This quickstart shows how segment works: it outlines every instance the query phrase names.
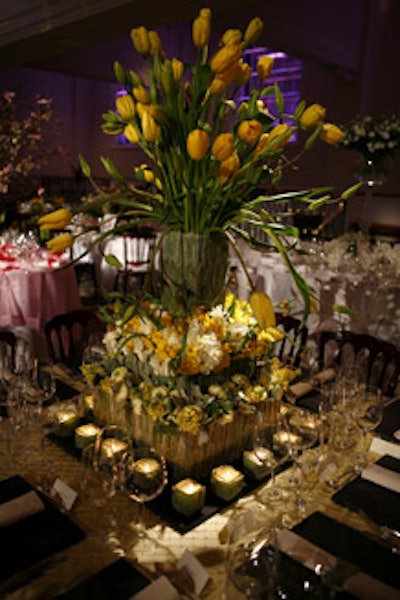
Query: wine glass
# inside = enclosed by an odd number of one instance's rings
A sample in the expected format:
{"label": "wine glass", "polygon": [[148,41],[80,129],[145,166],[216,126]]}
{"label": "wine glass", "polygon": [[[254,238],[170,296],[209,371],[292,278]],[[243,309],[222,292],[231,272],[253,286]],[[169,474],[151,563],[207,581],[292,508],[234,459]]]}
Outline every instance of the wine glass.
{"label": "wine glass", "polygon": [[[257,600],[272,600],[278,597],[277,592],[277,585],[278,563],[279,554],[276,548],[276,531],[273,526],[269,527],[262,524],[252,509],[236,509],[231,516],[231,526],[228,525],[228,535],[225,554],[226,580],[226,598],[235,598],[238,590],[246,599]],[[230,593],[232,586],[236,590],[236,594]]]}
{"label": "wine glass", "polygon": [[276,485],[275,477],[277,468],[285,462],[289,454],[289,449],[285,442],[287,435],[284,419],[279,418],[273,422],[265,422],[263,419],[256,427],[253,447],[255,455],[265,468],[266,471],[270,476],[269,484],[260,497],[260,501],[279,501],[282,495]]}
{"label": "wine glass", "polygon": [[158,453],[153,447],[147,446],[138,446],[125,453],[122,460],[123,484],[125,490],[128,494],[129,498],[135,501],[138,506],[138,515],[135,525],[135,531],[137,535],[137,540],[144,539],[150,540],[144,524],[143,511],[145,503],[152,501],[162,493],[168,481],[168,474],[166,461],[165,457]]}
{"label": "wine glass", "polygon": [[380,388],[371,385],[367,385],[361,388],[357,396],[357,401],[355,405],[355,419],[362,432],[361,450],[357,458],[356,468],[361,470],[368,462],[367,458],[369,446],[368,441],[368,435],[378,427],[382,420],[383,416],[383,409],[382,392]]}

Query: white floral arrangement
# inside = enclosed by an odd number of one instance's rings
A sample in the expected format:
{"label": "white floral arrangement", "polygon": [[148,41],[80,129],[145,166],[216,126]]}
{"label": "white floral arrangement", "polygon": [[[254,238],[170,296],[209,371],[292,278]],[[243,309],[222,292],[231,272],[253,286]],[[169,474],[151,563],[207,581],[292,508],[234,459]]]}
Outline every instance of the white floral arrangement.
{"label": "white floral arrangement", "polygon": [[219,305],[208,311],[199,309],[189,317],[175,316],[165,310],[158,303],[144,303],[132,314],[122,312],[121,319],[116,319],[104,337],[105,354],[102,362],[88,363],[81,368],[95,395],[98,390],[103,398],[118,405],[120,409],[127,406],[135,414],[148,413],[156,422],[176,427],[181,431],[197,433],[203,425],[217,418],[232,419],[237,408],[248,410],[269,398],[279,398],[297,374],[296,370],[283,366],[273,354],[273,345],[282,339],[283,333],[275,327],[260,328],[248,302],[240,300],[228,293],[224,305]]}
{"label": "white floral arrangement", "polygon": [[369,116],[358,117],[343,126],[345,136],[341,143],[342,146],[356,151],[362,154],[366,157],[382,156],[391,155],[400,145],[400,115],[393,114],[391,115],[383,115],[375,117]]}

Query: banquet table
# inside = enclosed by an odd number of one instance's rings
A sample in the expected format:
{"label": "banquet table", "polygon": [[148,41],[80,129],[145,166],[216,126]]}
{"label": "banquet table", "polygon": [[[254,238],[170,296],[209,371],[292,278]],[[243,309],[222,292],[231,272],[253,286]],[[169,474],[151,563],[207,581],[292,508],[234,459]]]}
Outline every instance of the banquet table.
{"label": "banquet table", "polygon": [[[132,578],[146,586],[159,581],[160,573],[166,572],[166,565],[175,564],[188,553],[201,565],[203,580],[201,591],[195,592],[189,587],[175,598],[211,600],[239,600],[245,596],[232,589],[227,581],[225,562],[227,530],[238,511],[244,510],[254,516],[260,511],[259,498],[266,484],[261,485],[235,502],[229,503],[210,517],[184,532],[180,532],[150,507],[140,512],[150,539],[138,540],[134,533],[139,507],[122,492],[117,492],[111,500],[102,503],[104,490],[95,472],[90,479],[90,486],[81,484],[87,472],[77,457],[65,444],[47,440],[44,454],[35,450],[33,441],[29,444],[28,433],[13,438],[13,446],[19,467],[10,468],[4,456],[0,463],[0,493],[2,480],[17,473],[32,485],[47,489],[57,479],[78,493],[72,507],[60,509],[65,516],[83,532],[83,536],[67,547],[51,554],[35,567],[23,569],[0,582],[0,597],[10,600],[45,600],[57,599],[74,600],[78,598],[103,597],[86,595],[82,592],[91,580],[110,568],[110,577],[117,577],[118,567],[132,568]],[[307,509],[307,516],[317,515],[349,525],[357,531],[362,530],[370,536],[376,535],[373,526],[354,511],[333,501],[333,490],[320,481],[315,488]],[[369,455],[371,462],[390,451],[400,459],[400,446],[375,437]],[[282,508],[275,510],[271,505],[264,527],[274,527],[282,519]],[[291,475],[291,467],[276,476],[282,486]],[[112,518],[116,525],[112,536],[104,526]],[[342,467],[344,473],[349,465],[348,458],[344,455]],[[394,589],[394,595],[384,598],[398,599],[400,592]],[[0,424],[0,430],[4,435],[5,419]],[[121,598],[135,598],[133,591],[131,596],[121,595]],[[152,600],[163,595],[149,595]],[[3,436],[2,453],[6,452]],[[305,521],[299,518],[300,525]]]}
{"label": "banquet table", "polygon": [[50,260],[50,263],[47,258],[32,262],[17,260],[12,262],[0,261],[0,327],[25,326],[43,334],[45,323],[58,314],[82,307],[75,273],[72,267],[58,268],[64,265],[58,260]]}

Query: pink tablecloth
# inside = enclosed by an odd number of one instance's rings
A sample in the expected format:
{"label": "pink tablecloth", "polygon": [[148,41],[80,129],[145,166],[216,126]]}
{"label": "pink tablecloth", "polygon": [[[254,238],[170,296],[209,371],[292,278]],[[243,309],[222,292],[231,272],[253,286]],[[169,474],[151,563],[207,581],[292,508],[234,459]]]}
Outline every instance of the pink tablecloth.
{"label": "pink tablecloth", "polygon": [[50,268],[36,269],[20,269],[0,270],[0,327],[15,326],[26,326],[43,334],[45,323],[58,314],[82,307],[76,276],[73,267],[58,270]]}

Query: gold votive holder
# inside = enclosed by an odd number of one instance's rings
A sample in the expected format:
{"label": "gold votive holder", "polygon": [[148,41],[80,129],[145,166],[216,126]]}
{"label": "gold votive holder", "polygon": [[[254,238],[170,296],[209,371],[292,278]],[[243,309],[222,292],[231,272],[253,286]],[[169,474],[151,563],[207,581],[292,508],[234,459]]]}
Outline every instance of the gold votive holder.
{"label": "gold votive holder", "polygon": [[204,505],[206,494],[206,488],[193,479],[189,478],[186,478],[173,485],[171,491],[171,499],[173,508],[180,513],[186,516],[190,516],[198,512],[200,512]]}
{"label": "gold votive holder", "polygon": [[230,501],[240,493],[243,488],[244,482],[244,475],[239,471],[230,465],[223,465],[214,468],[211,473],[210,484],[212,492],[218,497],[226,501]]}
{"label": "gold votive holder", "polygon": [[73,435],[75,429],[78,425],[80,420],[79,414],[73,409],[63,409],[56,412],[54,416],[55,421],[53,430],[54,434],[63,437],[68,437]]}
{"label": "gold votive holder", "polygon": [[162,476],[162,466],[158,460],[150,457],[144,457],[134,461],[133,482],[135,486],[141,490],[151,492],[159,483]]}
{"label": "gold votive holder", "polygon": [[[256,480],[260,480],[270,473],[270,468],[266,464],[267,459],[270,459],[271,453],[268,449],[264,448],[260,448],[257,453],[251,450],[246,450],[243,452],[242,459],[243,468],[246,474]],[[265,461],[263,459],[265,455]]]}
{"label": "gold votive holder", "polygon": [[74,433],[75,441],[75,447],[78,449],[82,449],[91,444],[94,443],[97,437],[101,430],[98,426],[92,423],[89,423],[78,426],[75,430],[75,435]]}
{"label": "gold votive holder", "polygon": [[128,448],[128,443],[122,440],[115,438],[110,437],[102,440],[100,448],[100,457],[103,462],[110,462],[117,460]]}

